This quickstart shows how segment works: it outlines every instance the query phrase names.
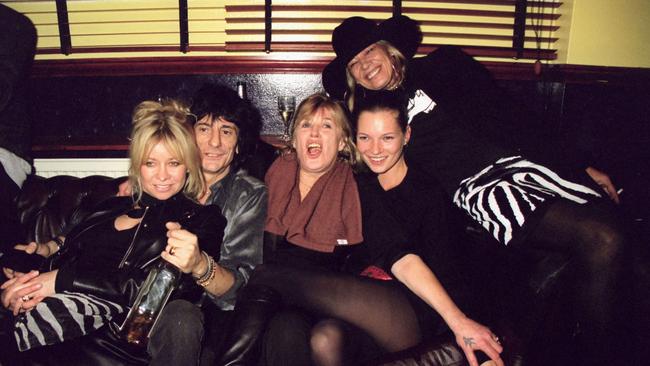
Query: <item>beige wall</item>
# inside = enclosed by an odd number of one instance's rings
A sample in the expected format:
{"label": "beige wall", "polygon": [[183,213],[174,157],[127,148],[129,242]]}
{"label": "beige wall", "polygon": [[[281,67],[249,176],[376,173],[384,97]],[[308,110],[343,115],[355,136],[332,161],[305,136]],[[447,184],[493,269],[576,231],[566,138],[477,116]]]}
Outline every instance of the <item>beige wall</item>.
{"label": "beige wall", "polygon": [[[650,67],[650,0],[565,0],[565,15],[561,21],[561,27],[566,21],[570,23],[568,42],[563,43],[560,48],[558,62],[579,65],[611,66],[628,67]],[[561,37],[567,36],[562,33]]]}

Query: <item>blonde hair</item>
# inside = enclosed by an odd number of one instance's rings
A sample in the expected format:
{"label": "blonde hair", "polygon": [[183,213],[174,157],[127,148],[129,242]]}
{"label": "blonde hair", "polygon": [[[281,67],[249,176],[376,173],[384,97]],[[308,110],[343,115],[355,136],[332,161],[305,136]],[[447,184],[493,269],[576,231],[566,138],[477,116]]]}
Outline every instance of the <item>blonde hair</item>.
{"label": "blonde hair", "polygon": [[[381,47],[389,56],[393,70],[393,73],[391,79],[388,84],[383,90],[394,90],[402,86],[406,76],[406,58],[401,51],[395,47],[389,42],[384,40],[380,40],[374,44]],[[348,68],[347,65],[345,69],[346,73],[346,78],[347,90],[344,97],[348,108],[350,111],[354,111],[355,97],[356,99],[355,92],[357,83]]]}
{"label": "blonde hair", "polygon": [[314,115],[321,110],[328,110],[331,114],[333,120],[341,132],[344,144],[343,150],[339,152],[339,159],[347,163],[352,166],[357,166],[360,161],[360,156],[353,140],[353,136],[349,121],[348,114],[342,103],[331,98],[323,93],[315,93],[306,98],[301,102],[293,119],[293,124],[291,134],[292,142],[295,142],[296,135],[295,132],[298,126],[298,122],[308,118]]}
{"label": "blonde hair", "polygon": [[186,123],[188,108],[177,101],[169,99],[161,102],[151,101],[145,101],[136,106],[132,116],[132,130],[129,151],[130,164],[129,171],[129,179],[138,202],[141,198],[143,189],[140,180],[141,176],[140,169],[145,162],[154,146],[161,141],[173,156],[186,166],[188,172],[182,192],[189,198],[197,200],[204,191],[205,183],[201,169],[201,161],[199,152],[194,139],[193,133],[188,123]]}

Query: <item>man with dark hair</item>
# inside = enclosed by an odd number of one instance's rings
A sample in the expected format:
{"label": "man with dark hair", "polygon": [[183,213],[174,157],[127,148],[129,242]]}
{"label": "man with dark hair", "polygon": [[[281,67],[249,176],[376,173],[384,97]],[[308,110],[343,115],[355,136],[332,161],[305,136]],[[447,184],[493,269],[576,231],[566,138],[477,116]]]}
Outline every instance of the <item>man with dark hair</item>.
{"label": "man with dark hair", "polygon": [[205,122],[212,121],[212,125],[220,120],[228,122],[235,125],[238,129],[236,136],[236,153],[229,162],[224,161],[223,168],[229,170],[237,170],[247,163],[255,152],[259,138],[259,134],[261,127],[261,118],[258,110],[253,107],[249,101],[241,99],[235,91],[225,86],[218,84],[204,84],[196,93],[192,104],[191,111],[197,119],[195,122]]}
{"label": "man with dark hair", "polygon": [[[195,94],[191,112],[194,116],[193,129],[202,160],[202,171],[209,189],[200,199],[201,203],[218,205],[227,221],[223,239],[220,259],[215,265],[217,275],[213,281],[221,282],[219,293],[206,292],[213,301],[203,304],[205,331],[201,363],[225,365],[254,363],[256,355],[257,338],[266,321],[272,297],[266,298],[263,291],[256,291],[248,296],[239,291],[247,282],[255,266],[262,262],[263,230],[267,205],[267,191],[264,183],[248,174],[243,166],[255,153],[261,125],[260,113],[246,100],[241,99],[235,91],[228,87],[217,84],[205,84]],[[158,327],[168,329],[159,335],[165,339],[162,343],[175,341],[173,324]],[[232,312],[236,298],[239,306],[249,309],[242,318],[235,319]],[[188,319],[196,318],[181,316]]]}
{"label": "man with dark hair", "polygon": [[232,275],[233,284],[227,292],[215,299],[222,309],[229,310],[233,308],[234,294],[247,280],[254,266],[261,262],[263,228],[266,212],[266,188],[262,182],[250,176],[241,166],[252,157],[259,135],[261,124],[259,112],[247,101],[240,99],[235,91],[222,85],[214,84],[206,84],[197,91],[191,111],[196,118],[193,126],[195,137],[202,159],[202,170],[209,190],[201,199],[202,204],[217,204],[228,221],[224,236],[221,257],[218,265],[227,268]]}

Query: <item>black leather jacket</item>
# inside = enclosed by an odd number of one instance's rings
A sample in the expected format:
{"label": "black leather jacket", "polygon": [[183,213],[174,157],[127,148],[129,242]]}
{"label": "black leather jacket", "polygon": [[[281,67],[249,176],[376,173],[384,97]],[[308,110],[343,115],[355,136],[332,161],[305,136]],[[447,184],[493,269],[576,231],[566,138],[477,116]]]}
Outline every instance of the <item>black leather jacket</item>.
{"label": "black leather jacket", "polygon": [[[88,293],[125,305],[132,304],[139,288],[149,270],[166,246],[167,242],[165,223],[171,221],[179,222],[184,228],[198,236],[200,248],[218,260],[226,221],[217,206],[203,206],[188,199],[180,192],[166,201],[161,201],[144,194],[139,209],[134,209],[133,199],[126,197],[114,197],[100,204],[97,210],[72,229],[66,237],[65,244],[51,264],[51,269],[59,268],[56,281],[56,292],[69,291]],[[98,235],[106,235],[106,225],[113,225],[115,218],[126,213],[133,217],[143,217],[133,234],[119,238],[97,238]],[[203,291],[188,274],[183,276],[180,286],[173,296],[197,302]],[[128,240],[129,244],[123,243],[117,244],[112,240]]]}

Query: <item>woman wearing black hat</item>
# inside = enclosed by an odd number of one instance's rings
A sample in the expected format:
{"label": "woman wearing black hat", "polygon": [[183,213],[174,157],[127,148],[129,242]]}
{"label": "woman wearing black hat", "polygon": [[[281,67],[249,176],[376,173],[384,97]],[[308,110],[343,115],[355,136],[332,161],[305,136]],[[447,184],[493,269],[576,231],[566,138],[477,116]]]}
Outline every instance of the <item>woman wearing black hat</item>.
{"label": "woman wearing black hat", "polygon": [[323,85],[330,95],[345,99],[349,108],[353,111],[359,100],[379,90],[403,90],[408,98],[411,138],[406,153],[409,161],[416,163],[438,179],[456,205],[463,209],[505,246],[546,251],[559,251],[572,256],[580,285],[576,287],[575,296],[581,331],[579,339],[586,356],[599,357],[598,362],[605,362],[600,353],[612,339],[614,304],[623,263],[624,238],[616,219],[610,211],[594,205],[601,195],[594,189],[564,179],[550,169],[525,159],[515,149],[507,148],[509,135],[496,125],[513,121],[511,110],[501,108],[500,98],[488,71],[476,61],[456,47],[445,46],[422,58],[413,58],[422,37],[417,23],[406,16],[397,16],[378,24],[362,17],[348,18],[333,31],[332,44],[337,56],[323,71]]}

